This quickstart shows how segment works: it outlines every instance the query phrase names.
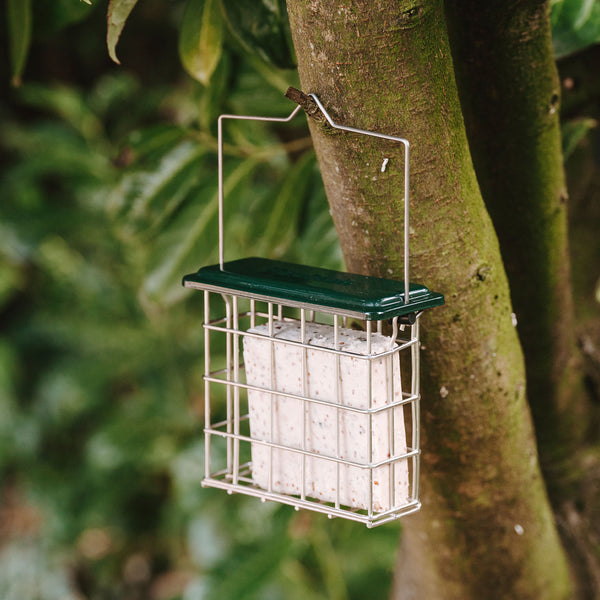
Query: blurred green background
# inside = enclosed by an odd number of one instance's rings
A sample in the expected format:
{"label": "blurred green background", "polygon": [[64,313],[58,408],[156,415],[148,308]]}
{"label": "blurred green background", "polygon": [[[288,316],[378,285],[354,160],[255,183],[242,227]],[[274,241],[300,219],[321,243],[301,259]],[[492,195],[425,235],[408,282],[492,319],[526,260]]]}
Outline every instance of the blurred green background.
{"label": "blurred green background", "polygon": [[[6,0],[0,61],[0,459],[0,598],[6,600],[129,599],[384,599],[389,592],[401,526],[393,524],[373,529],[201,487],[203,456],[201,295],[181,288],[181,276],[216,260],[216,119],[221,112],[286,116],[294,106],[282,96],[289,84],[298,86],[283,0],[249,3],[238,0],[140,0],[128,18],[117,49],[122,66],[110,61],[106,38],[107,1],[54,0]],[[227,258],[259,255],[333,268],[344,268],[304,118],[289,125],[267,127],[254,123],[230,122],[226,129]],[[565,0],[554,3],[555,51],[569,70],[583,69],[600,36],[599,3]],[[569,156],[582,153],[576,164],[588,161],[597,142],[595,93],[577,84],[565,112],[565,149]],[[112,54],[126,16],[109,30],[109,49]]]}

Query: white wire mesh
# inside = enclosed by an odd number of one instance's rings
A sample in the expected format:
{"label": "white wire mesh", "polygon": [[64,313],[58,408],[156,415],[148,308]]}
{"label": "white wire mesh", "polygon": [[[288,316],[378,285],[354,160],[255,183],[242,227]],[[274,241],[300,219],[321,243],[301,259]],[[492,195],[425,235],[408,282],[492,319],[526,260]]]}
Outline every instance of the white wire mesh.
{"label": "white wire mesh", "polygon": [[398,331],[379,322],[354,322],[317,308],[313,311],[205,291],[205,397],[206,473],[203,484],[328,514],[360,521],[372,527],[418,510],[419,438],[419,321]]}

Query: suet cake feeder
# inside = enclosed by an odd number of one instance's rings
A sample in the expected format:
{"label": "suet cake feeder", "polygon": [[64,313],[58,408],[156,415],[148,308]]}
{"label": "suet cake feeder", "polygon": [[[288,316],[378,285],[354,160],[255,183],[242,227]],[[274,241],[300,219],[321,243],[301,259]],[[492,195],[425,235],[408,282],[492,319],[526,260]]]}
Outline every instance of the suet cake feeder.
{"label": "suet cake feeder", "polygon": [[[444,304],[443,296],[408,280],[409,144],[405,139],[340,125],[333,121],[317,97],[310,94],[332,127],[356,134],[372,136],[402,143],[405,149],[404,190],[404,282],[258,258],[224,262],[222,120],[235,119],[288,122],[299,112],[299,106],[286,118],[221,115],[218,124],[219,164],[219,264],[201,268],[197,273],[184,276],[183,285],[204,292],[205,369],[204,380],[205,422],[205,475],[203,485],[249,495],[360,522],[372,527],[419,510],[419,318],[423,310]],[[223,418],[214,421],[215,397],[224,399]]]}

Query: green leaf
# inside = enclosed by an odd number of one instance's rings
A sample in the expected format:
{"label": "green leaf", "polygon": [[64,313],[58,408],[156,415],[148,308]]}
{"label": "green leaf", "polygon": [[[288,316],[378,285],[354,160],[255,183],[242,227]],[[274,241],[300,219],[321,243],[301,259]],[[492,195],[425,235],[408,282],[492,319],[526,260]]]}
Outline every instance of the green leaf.
{"label": "green leaf", "polygon": [[552,5],[552,33],[555,58],[560,58],[574,53],[592,45],[600,42],[600,2],[596,0],[553,0]]}
{"label": "green leaf", "polygon": [[185,138],[185,130],[177,126],[164,123],[159,123],[155,125],[133,131],[126,139],[126,147],[131,151],[134,164],[140,164],[147,165],[159,162],[165,154],[171,150]]}
{"label": "green leaf", "polygon": [[158,163],[141,170],[136,170],[126,174],[118,188],[111,195],[106,206],[113,212],[123,211],[124,229],[130,234],[145,232],[151,233],[163,223],[179,206],[197,180],[200,160],[206,152],[206,148],[188,140],[183,140],[163,155]]}
{"label": "green leaf", "polygon": [[137,2],[137,0],[110,0],[107,16],[107,44],[109,55],[114,62],[121,64],[116,55],[116,46],[129,15]]}
{"label": "green leaf", "polygon": [[[207,597],[216,598],[234,598],[238,600],[248,600],[270,596],[266,591],[267,586],[275,579],[282,568],[282,563],[288,559],[294,541],[288,536],[283,522],[270,538],[269,544],[262,543],[245,548],[240,546],[236,547],[237,554],[232,554],[221,568],[213,570],[217,576],[211,581],[212,585]],[[273,597],[282,597],[280,593]]]}
{"label": "green leaf", "polygon": [[598,126],[598,122],[594,119],[588,118],[582,118],[578,119],[573,119],[563,124],[561,128],[562,132],[562,140],[563,154],[565,161],[569,158],[579,143],[587,134],[591,130]]}
{"label": "green leaf", "polygon": [[62,120],[68,123],[86,139],[90,141],[103,137],[103,124],[90,108],[88,104],[77,90],[70,87],[58,85],[52,87],[31,83],[23,86],[19,96],[21,101],[28,105],[56,115]]}
{"label": "green leaf", "polygon": [[7,12],[7,20],[12,76],[12,83],[16,86],[20,85],[22,76],[26,63],[31,41],[32,23],[32,15],[31,0],[7,0],[6,8]]}
{"label": "green leaf", "polygon": [[234,37],[246,51],[259,57],[265,62],[280,68],[294,68],[295,64],[285,0],[221,0],[226,21],[230,31]]}
{"label": "green leaf", "polygon": [[16,265],[0,260],[0,310],[19,292],[25,278],[24,275],[23,270]]}
{"label": "green leaf", "polygon": [[[197,191],[199,202],[189,202],[169,227],[162,231],[156,240],[150,261],[149,272],[144,283],[144,291],[151,299],[166,302],[174,302],[181,298],[185,292],[180,283],[183,275],[192,272],[210,260],[215,261],[217,238],[218,195],[214,185],[207,196],[206,189]],[[234,193],[247,179],[252,174],[258,163],[256,159],[250,158],[245,160],[225,178],[224,195],[233,199]],[[225,216],[227,227],[228,215],[235,215],[235,207],[229,206]]]}
{"label": "green leaf", "polygon": [[[232,81],[231,77],[232,67],[232,55],[228,52],[224,52],[211,78],[211,84],[207,87],[196,86],[197,100],[197,107],[198,123],[201,129],[205,131],[210,132],[217,121],[218,117],[223,111],[223,107],[230,94]],[[234,70],[238,71],[237,64]]]}
{"label": "green leaf", "polygon": [[219,0],[189,0],[185,10],[179,36],[179,54],[184,67],[192,77],[207,87],[222,54],[223,46],[223,22]]}
{"label": "green leaf", "polygon": [[27,196],[26,189],[32,185],[40,199],[50,198],[41,178],[50,177],[61,182],[61,190],[68,189],[70,194],[87,189],[89,185],[110,181],[113,168],[108,157],[95,146],[91,146],[76,132],[57,121],[46,121],[24,130],[9,124],[4,127],[2,146],[11,151],[19,158],[7,172],[0,184],[0,197],[13,199],[17,203],[24,206]]}
{"label": "green leaf", "polygon": [[307,193],[311,183],[311,174],[315,168],[315,155],[311,152],[306,152],[301,158],[289,171],[275,199],[269,198],[269,207],[262,206],[260,211],[264,213],[265,219],[255,219],[256,230],[259,242],[255,251],[258,255],[268,255],[272,258],[282,258],[295,240],[297,236],[299,227],[299,217],[306,200]]}
{"label": "green leaf", "polygon": [[20,372],[19,358],[16,349],[9,339],[0,336],[0,413],[2,417],[0,421],[0,470],[2,470],[13,460],[15,452],[15,437],[18,421],[17,383]]}

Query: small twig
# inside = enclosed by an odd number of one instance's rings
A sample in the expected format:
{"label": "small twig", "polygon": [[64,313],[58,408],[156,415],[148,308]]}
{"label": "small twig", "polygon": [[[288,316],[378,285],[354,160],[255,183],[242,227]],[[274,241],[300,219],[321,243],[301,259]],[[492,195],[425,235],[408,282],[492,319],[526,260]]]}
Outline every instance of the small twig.
{"label": "small twig", "polygon": [[334,131],[329,124],[318,106],[310,96],[299,90],[293,87],[289,87],[284,95],[286,97],[302,107],[306,113],[308,117],[312,118],[316,123],[320,124],[323,129]]}

